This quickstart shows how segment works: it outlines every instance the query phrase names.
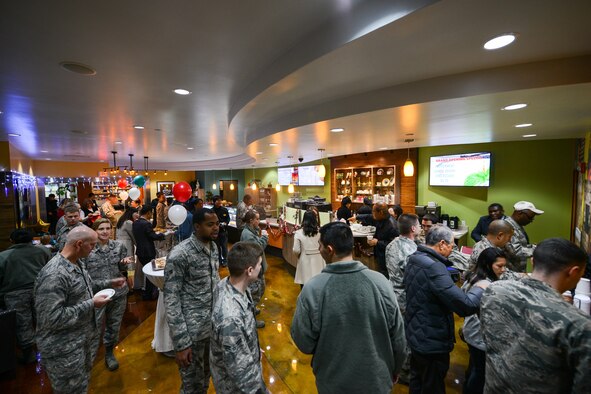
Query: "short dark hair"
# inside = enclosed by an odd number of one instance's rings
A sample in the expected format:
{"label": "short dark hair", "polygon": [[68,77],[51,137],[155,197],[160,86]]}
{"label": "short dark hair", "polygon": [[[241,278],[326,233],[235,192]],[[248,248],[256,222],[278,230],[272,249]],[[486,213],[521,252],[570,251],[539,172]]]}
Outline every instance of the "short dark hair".
{"label": "short dark hair", "polygon": [[67,213],[78,212],[78,214],[80,209],[76,203],[70,203],[63,208],[64,213]]}
{"label": "short dark hair", "polygon": [[203,202],[203,199],[199,198],[196,198],[193,203],[193,205],[196,205]]}
{"label": "short dark hair", "polygon": [[[399,217],[403,214],[403,210],[401,206],[399,205],[394,205],[393,208],[393,210],[397,217]],[[418,221],[418,216],[417,219]]]}
{"label": "short dark hair", "polygon": [[320,228],[320,242],[326,247],[331,245],[337,257],[345,256],[352,253],[354,245],[354,240],[352,232],[350,228],[347,224],[340,222],[332,222],[325,225]]}
{"label": "short dark hair", "polygon": [[95,196],[96,195],[92,192],[91,192],[89,193],[88,194],[88,198],[91,198]]}
{"label": "short dark hair", "polygon": [[200,224],[204,222],[206,218],[206,215],[210,215],[211,214],[216,215],[214,211],[208,208],[202,208],[204,209],[197,210],[193,216],[193,220],[192,221],[193,225],[196,224]]}
{"label": "short dark hair", "polygon": [[503,206],[499,203],[493,203],[489,205],[488,208],[490,210],[496,208],[497,206],[499,210],[503,210],[504,212],[504,210]]}
{"label": "short dark hair", "polygon": [[466,281],[473,285],[480,280],[487,279],[494,281],[498,279],[492,268],[492,266],[498,258],[507,258],[506,254],[501,250],[495,247],[490,247],[483,250],[480,254],[475,265],[466,273]]}
{"label": "short dark hair", "polygon": [[243,222],[245,223],[249,223],[255,218],[258,213],[256,210],[252,209],[249,209],[244,215],[242,219]]}
{"label": "short dark hair", "polygon": [[413,226],[417,225],[418,221],[418,216],[414,214],[403,214],[398,217],[398,227],[401,235],[407,235],[411,233],[412,231],[412,226]]}
{"label": "short dark hair", "polygon": [[153,209],[151,205],[144,205],[139,212],[141,216],[143,216],[150,212],[152,212]]}
{"label": "short dark hair", "polygon": [[250,267],[255,267],[259,260],[263,255],[263,249],[257,244],[253,242],[237,242],[232,247],[228,253],[227,259],[230,276],[235,277],[239,277]]}
{"label": "short dark hair", "polygon": [[215,204],[216,201],[221,200],[221,197],[219,195],[215,195],[214,197],[213,195],[212,202]]}
{"label": "short dark hair", "polygon": [[350,197],[347,196],[345,197],[341,200],[341,206],[346,206],[347,204],[352,203],[352,201]]}
{"label": "short dark hair", "polygon": [[435,214],[427,213],[422,218],[422,220],[431,221],[433,225],[434,224],[438,223],[439,219]]}
{"label": "short dark hair", "polygon": [[585,266],[588,259],[587,253],[573,243],[565,239],[559,238],[549,238],[539,243],[533,252],[534,270],[538,270],[550,274],[559,272],[572,265]]}
{"label": "short dark hair", "polygon": [[158,198],[163,195],[165,194],[162,192],[157,192],[156,195],[157,199]]}
{"label": "short dark hair", "polygon": [[24,229],[16,229],[10,234],[10,238],[14,244],[19,244],[30,243],[33,239],[33,235],[28,230]]}
{"label": "short dark hair", "polygon": [[55,198],[57,196],[55,194],[51,193],[48,195],[48,198],[52,198],[51,197]]}
{"label": "short dark hair", "polygon": [[246,201],[253,198],[252,195],[248,194],[245,194],[243,197],[243,202],[247,202]]}

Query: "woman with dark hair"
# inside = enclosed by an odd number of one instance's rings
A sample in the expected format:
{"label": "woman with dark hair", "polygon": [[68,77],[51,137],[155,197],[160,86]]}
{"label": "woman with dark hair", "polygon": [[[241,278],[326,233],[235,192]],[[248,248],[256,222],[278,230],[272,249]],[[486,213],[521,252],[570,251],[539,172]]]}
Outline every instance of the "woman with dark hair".
{"label": "woman with dark hair", "polygon": [[[469,349],[470,358],[463,390],[464,393],[482,393],[484,388],[485,380],[485,372],[486,346],[483,340],[480,328],[480,322],[478,314],[474,314],[465,318],[463,329],[463,334]],[[469,292],[473,285],[482,280],[487,281],[491,283],[498,280],[505,272],[505,267],[507,262],[505,253],[496,247],[491,247],[482,251],[478,258],[477,263],[467,272],[464,284],[462,288],[465,292]]]}
{"label": "woman with dark hair", "polygon": [[337,220],[345,220],[346,223],[349,224],[349,220],[353,215],[350,208],[352,204],[352,201],[350,197],[346,196],[341,201],[341,206],[337,211]]}
{"label": "woman with dark hair", "polygon": [[319,238],[320,238],[318,221],[315,213],[311,211],[306,211],[303,217],[302,224],[302,228],[296,231],[294,235],[294,240],[293,251],[298,257],[298,263],[296,269],[295,278],[294,282],[303,286],[310,279],[322,271],[326,264],[319,252]]}
{"label": "woman with dark hair", "polygon": [[[133,235],[132,226],[133,222],[139,217],[137,209],[128,207],[118,220],[117,224],[116,239],[122,243],[125,247],[127,252],[126,256],[131,257],[135,260],[135,239]],[[128,284],[132,292],[135,286],[135,269],[132,276],[128,276]]]}
{"label": "woman with dark hair", "polygon": [[[259,226],[260,221],[260,217],[258,212],[254,210],[248,210],[243,218],[244,227],[242,231],[240,241],[251,242],[258,244],[264,251],[268,243],[268,236],[266,230],[261,230]],[[264,293],[266,285],[264,275],[267,269],[267,264],[264,252],[262,258],[262,267],[259,274],[259,279],[249,285],[248,287],[251,293],[253,301],[255,305],[259,303]],[[264,320],[257,320],[257,328],[261,328],[265,326]]]}

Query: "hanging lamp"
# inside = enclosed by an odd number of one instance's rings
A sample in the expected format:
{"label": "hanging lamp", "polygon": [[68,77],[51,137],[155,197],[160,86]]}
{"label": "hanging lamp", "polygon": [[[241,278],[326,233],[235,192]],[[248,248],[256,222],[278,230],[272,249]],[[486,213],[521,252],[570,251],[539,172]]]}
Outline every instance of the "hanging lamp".
{"label": "hanging lamp", "polygon": [[230,169],[231,171],[231,175],[230,186],[230,190],[234,190],[235,188],[233,181],[232,168]]}
{"label": "hanging lamp", "polygon": [[407,159],[404,164],[403,171],[404,176],[406,177],[410,177],[414,176],[414,165],[410,158],[410,149],[409,144],[415,140],[413,139],[407,139],[404,141],[408,144],[407,149]]}
{"label": "hanging lamp", "polygon": [[213,175],[214,181],[212,185],[212,189],[215,190],[217,189],[217,187],[215,179],[215,170],[213,170]]}
{"label": "hanging lamp", "polygon": [[318,151],[320,151],[320,164],[318,167],[318,171],[317,173],[319,178],[324,178],[326,174],[326,168],[324,164],[323,163],[323,152],[326,150],[322,148],[319,148]]}
{"label": "hanging lamp", "polygon": [[252,167],[253,177],[253,179],[251,184],[251,188],[254,192],[255,191],[257,190],[257,186],[255,177],[254,164]]}
{"label": "hanging lamp", "polygon": [[275,162],[277,169],[277,183],[275,187],[275,190],[278,192],[282,191],[281,190],[281,186],[279,182],[279,174],[278,167],[279,161],[275,161]]}

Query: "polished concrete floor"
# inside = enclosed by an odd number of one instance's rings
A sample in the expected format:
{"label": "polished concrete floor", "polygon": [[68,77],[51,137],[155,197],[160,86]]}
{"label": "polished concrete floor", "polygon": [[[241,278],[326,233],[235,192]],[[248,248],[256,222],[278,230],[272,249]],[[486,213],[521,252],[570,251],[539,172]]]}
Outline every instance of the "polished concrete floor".
{"label": "polished concrete floor", "polygon": [[[121,341],[115,352],[121,367],[115,372],[108,371],[104,364],[104,350],[100,349],[92,373],[90,388],[90,393],[174,393],[179,391],[180,383],[177,367],[173,359],[154,352],[150,346],[153,336],[155,301],[142,301],[138,294],[128,296],[128,304],[121,332]],[[264,352],[262,364],[266,385],[272,393],[316,393],[314,376],[310,367],[311,356],[300,353],[289,336],[290,325],[300,287],[293,283],[294,269],[280,258],[268,255],[269,270],[266,275],[267,289],[261,305],[261,318],[266,321],[266,327],[259,330],[260,345]],[[15,378],[0,381],[0,393],[46,394],[52,392],[46,375],[39,364],[27,366],[19,366]],[[446,381],[448,393],[460,393],[467,361],[467,349],[465,343],[458,340],[451,358],[451,365]],[[407,385],[396,385],[392,393],[408,393]],[[222,277],[227,276],[227,270],[223,269],[219,272]],[[456,318],[456,331],[462,319]],[[209,393],[215,393],[211,384]]]}

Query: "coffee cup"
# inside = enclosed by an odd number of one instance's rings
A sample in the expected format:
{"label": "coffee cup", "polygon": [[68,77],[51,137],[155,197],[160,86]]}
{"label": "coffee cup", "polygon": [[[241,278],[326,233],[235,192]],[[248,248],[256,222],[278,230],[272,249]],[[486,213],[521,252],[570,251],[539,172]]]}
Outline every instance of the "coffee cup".
{"label": "coffee cup", "polygon": [[588,296],[583,294],[576,294],[573,300],[573,305],[587,314],[591,314],[591,297]]}
{"label": "coffee cup", "polygon": [[373,240],[374,236],[372,235],[367,235],[367,240],[369,241]]}
{"label": "coffee cup", "polygon": [[590,280],[585,278],[581,278],[579,282],[577,284],[575,292],[577,294],[582,294],[589,295],[591,292],[591,282]]}

